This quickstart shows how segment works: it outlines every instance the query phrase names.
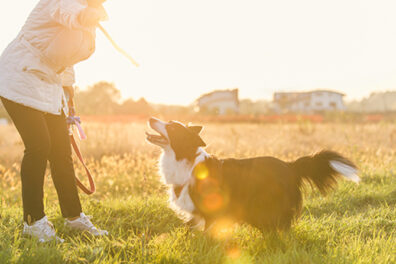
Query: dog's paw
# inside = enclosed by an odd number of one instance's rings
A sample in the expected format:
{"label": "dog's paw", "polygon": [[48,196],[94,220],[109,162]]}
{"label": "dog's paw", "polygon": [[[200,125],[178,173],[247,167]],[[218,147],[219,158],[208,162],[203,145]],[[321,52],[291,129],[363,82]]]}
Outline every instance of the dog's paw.
{"label": "dog's paw", "polygon": [[192,219],[187,222],[186,223],[189,228],[189,229],[194,230],[203,231],[205,227],[205,219],[201,217],[197,216],[194,216]]}

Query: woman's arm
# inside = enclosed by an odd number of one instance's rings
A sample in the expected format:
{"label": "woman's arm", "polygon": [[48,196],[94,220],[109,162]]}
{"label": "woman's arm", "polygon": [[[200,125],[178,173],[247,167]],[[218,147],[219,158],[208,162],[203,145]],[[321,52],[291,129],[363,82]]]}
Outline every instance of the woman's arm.
{"label": "woman's arm", "polygon": [[72,67],[68,67],[61,75],[61,79],[64,90],[68,93],[69,97],[69,101],[72,101],[74,96],[74,90],[73,86],[75,82],[75,75],[74,68]]}
{"label": "woman's arm", "polygon": [[71,67],[67,67],[61,74],[61,78],[62,84],[64,86],[73,86],[75,82],[75,73],[74,68],[73,66],[69,66]]}

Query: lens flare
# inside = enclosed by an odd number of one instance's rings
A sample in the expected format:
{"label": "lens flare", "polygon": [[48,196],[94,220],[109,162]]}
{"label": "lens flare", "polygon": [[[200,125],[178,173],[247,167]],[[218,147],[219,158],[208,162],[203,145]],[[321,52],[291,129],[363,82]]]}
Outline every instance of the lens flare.
{"label": "lens flare", "polygon": [[228,249],[226,252],[227,257],[233,260],[237,260],[238,259],[241,257],[241,251],[238,247],[235,247]]}
{"label": "lens flare", "polygon": [[222,240],[230,239],[233,233],[234,222],[231,219],[227,218],[222,218],[213,223],[213,224],[210,232],[212,236],[216,238]]}
{"label": "lens flare", "polygon": [[204,163],[200,163],[195,167],[194,171],[195,177],[199,180],[204,180],[208,178],[209,176],[209,171],[205,164]]}
{"label": "lens flare", "polygon": [[210,212],[214,212],[220,210],[224,205],[224,199],[222,195],[218,193],[213,193],[206,195],[203,201],[203,204],[206,210]]}

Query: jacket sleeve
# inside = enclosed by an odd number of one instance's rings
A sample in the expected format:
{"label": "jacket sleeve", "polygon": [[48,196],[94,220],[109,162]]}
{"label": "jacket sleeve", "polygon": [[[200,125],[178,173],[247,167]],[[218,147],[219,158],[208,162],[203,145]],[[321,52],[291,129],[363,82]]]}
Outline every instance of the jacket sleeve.
{"label": "jacket sleeve", "polygon": [[61,24],[71,29],[81,27],[79,21],[79,15],[83,10],[87,8],[87,5],[82,4],[81,1],[77,0],[60,0],[55,4],[50,12],[51,17],[56,21]]}
{"label": "jacket sleeve", "polygon": [[73,67],[67,67],[61,74],[61,78],[62,86],[73,86],[75,82],[75,72]]}

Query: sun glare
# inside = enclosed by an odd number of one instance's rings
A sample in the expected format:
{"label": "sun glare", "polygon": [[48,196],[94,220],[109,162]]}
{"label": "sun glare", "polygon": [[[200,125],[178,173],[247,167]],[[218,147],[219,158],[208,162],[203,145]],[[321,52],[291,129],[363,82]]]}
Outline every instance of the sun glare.
{"label": "sun glare", "polygon": [[194,172],[195,176],[198,180],[202,180],[206,179],[209,175],[209,173],[208,169],[205,165],[204,163],[200,163],[195,167]]}
{"label": "sun glare", "polygon": [[234,247],[232,248],[231,248],[226,251],[227,257],[228,257],[233,260],[236,260],[240,258],[241,256],[241,251],[238,247]]}
{"label": "sun glare", "polygon": [[[96,54],[83,65],[78,65],[78,86],[85,87],[101,80],[114,82],[124,98],[131,97],[137,99],[144,96],[149,102],[187,105],[193,103],[199,96],[213,90],[239,88],[242,98],[259,99],[271,99],[274,92],[285,90],[308,90],[324,87],[345,93],[348,98],[360,98],[379,88],[386,89],[393,87],[396,82],[394,60],[396,56],[393,47],[396,40],[394,29],[389,26],[394,20],[393,15],[386,13],[384,18],[368,21],[366,13],[377,8],[374,4],[355,1],[347,6],[339,0],[331,4],[314,1],[290,1],[287,6],[293,6],[297,11],[289,13],[284,3],[273,1],[217,1],[213,3],[206,0],[196,4],[182,4],[178,1],[163,2],[157,1],[106,1],[105,6],[109,15],[109,22],[102,23],[117,43],[142,65],[137,69],[125,58],[111,47],[102,34],[98,31],[98,42]],[[313,12],[314,9],[331,8],[322,17]],[[387,34],[381,35],[377,29],[389,30]],[[379,56],[361,56],[371,51]],[[354,31],[364,33],[365,38],[358,34],[350,34]],[[332,20],[334,13],[338,15],[337,21]],[[199,19],[204,12],[206,20]],[[372,27],[365,27],[366,23],[372,23]],[[309,2],[316,6],[309,9]],[[281,11],[284,16],[274,15]],[[355,20],[349,19],[352,12]],[[227,14],[221,11],[227,8]],[[385,20],[391,21],[385,24]]]}
{"label": "sun glare", "polygon": [[231,238],[232,235],[234,230],[234,222],[230,219],[226,218],[222,218],[213,223],[213,224],[210,230],[211,235],[216,238],[221,240],[225,240]]}

